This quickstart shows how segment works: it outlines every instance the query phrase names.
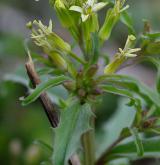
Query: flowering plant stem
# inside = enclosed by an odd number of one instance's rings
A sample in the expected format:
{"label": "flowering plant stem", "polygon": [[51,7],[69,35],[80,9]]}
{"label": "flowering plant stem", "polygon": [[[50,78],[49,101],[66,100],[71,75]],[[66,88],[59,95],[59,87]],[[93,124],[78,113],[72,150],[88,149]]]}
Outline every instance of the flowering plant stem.
{"label": "flowering plant stem", "polygon": [[95,130],[94,126],[95,128],[94,124],[95,126],[95,120],[93,116],[91,119],[91,123],[92,129],[84,134],[82,137],[82,140],[84,152],[84,165],[94,165],[95,161]]}

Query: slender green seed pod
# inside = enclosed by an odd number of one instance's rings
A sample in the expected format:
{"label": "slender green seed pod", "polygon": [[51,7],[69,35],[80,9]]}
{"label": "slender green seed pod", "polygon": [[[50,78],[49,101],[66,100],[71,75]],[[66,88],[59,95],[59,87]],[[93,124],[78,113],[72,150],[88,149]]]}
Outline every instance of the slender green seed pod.
{"label": "slender green seed pod", "polygon": [[106,16],[105,21],[102,27],[99,32],[99,37],[102,41],[107,40],[108,40],[110,36],[113,29],[113,28],[118,21],[120,16],[120,15],[119,13],[115,13],[113,9],[109,9]]}

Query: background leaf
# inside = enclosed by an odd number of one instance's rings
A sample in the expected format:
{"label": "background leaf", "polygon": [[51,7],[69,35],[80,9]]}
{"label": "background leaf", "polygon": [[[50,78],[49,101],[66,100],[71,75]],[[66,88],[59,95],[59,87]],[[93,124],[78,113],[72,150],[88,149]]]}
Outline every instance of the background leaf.
{"label": "background leaf", "polygon": [[96,133],[96,140],[97,144],[96,149],[96,157],[98,158],[109,146],[119,138],[119,134],[120,135],[122,130],[127,127],[130,127],[133,122],[133,121],[135,117],[136,112],[133,107],[130,107],[126,105],[127,101],[128,100],[124,99],[125,98],[119,100],[116,112],[113,115],[109,120],[110,121],[105,122],[101,128]]}
{"label": "background leaf", "polygon": [[[160,155],[160,136],[158,136],[156,137],[144,139],[142,139],[142,141],[144,149],[144,157],[159,157]],[[137,153],[135,145],[133,140],[130,141],[123,144],[121,144],[117,146],[112,150],[111,154],[115,156],[125,157],[129,157],[131,158],[132,156],[132,159],[137,157],[136,154]]]}

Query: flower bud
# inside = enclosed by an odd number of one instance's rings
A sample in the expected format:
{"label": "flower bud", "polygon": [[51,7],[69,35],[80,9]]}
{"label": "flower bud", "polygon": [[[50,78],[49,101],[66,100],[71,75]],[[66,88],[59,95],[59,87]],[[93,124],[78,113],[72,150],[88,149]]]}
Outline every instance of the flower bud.
{"label": "flower bud", "polygon": [[63,83],[64,87],[69,90],[72,91],[75,89],[75,83],[72,81],[67,81]]}
{"label": "flower bud", "polygon": [[32,29],[32,22],[31,21],[27,23],[26,26],[28,29]]}
{"label": "flower bud", "polygon": [[99,32],[99,36],[102,41],[107,40],[108,40],[111,34],[113,28],[119,19],[120,15],[119,13],[115,13],[113,9],[109,9],[106,16],[105,21],[102,27]]}
{"label": "flower bud", "polygon": [[86,94],[85,90],[83,89],[79,89],[78,92],[78,94],[81,98],[85,96]]}
{"label": "flower bud", "polygon": [[132,58],[137,56],[137,54],[136,53],[142,49],[138,48],[132,48],[134,45],[136,38],[135,36],[131,35],[129,35],[127,39],[126,43],[123,50],[120,48],[119,47],[119,52],[116,54],[112,62],[107,65],[104,70],[104,73],[107,74],[113,74],[116,70],[117,72],[117,70],[121,64],[127,60],[127,58]]}
{"label": "flower bud", "polygon": [[95,95],[100,95],[104,92],[99,88],[98,87],[94,89],[93,88],[92,94]]}
{"label": "flower bud", "polygon": [[65,5],[62,0],[56,0],[54,6],[55,9],[59,19],[60,20],[62,25],[65,27],[67,27],[67,28],[75,25],[75,23],[72,14],[71,16],[71,11],[67,9]]}
{"label": "flower bud", "polygon": [[113,28],[118,21],[120,17],[120,14],[124,11],[129,8],[129,5],[128,5],[124,7],[123,6],[125,2],[125,0],[121,1],[122,0],[115,0],[115,4],[113,8],[108,10],[104,23],[101,29],[100,28],[99,36],[102,41],[107,40],[108,40],[110,36],[113,29]]}
{"label": "flower bud", "polygon": [[126,50],[133,47],[135,43],[136,37],[133,35],[129,35],[126,42],[124,49],[125,50]]}
{"label": "flower bud", "polygon": [[98,65],[96,64],[92,65],[88,70],[87,69],[86,76],[90,78],[91,77],[93,77],[96,73],[98,69]]}
{"label": "flower bud", "polygon": [[60,68],[60,69],[67,70],[67,64],[63,58],[64,57],[60,57],[62,56],[58,53],[54,51],[55,52],[50,52],[49,55],[56,66]]}

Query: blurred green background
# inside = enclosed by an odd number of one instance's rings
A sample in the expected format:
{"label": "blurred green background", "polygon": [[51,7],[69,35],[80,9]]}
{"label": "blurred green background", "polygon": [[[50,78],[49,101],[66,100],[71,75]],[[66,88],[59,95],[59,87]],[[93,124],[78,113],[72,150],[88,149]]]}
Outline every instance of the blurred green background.
{"label": "blurred green background", "polygon": [[[26,28],[25,25],[28,21],[36,19],[41,19],[44,23],[48,23],[49,19],[52,18],[55,27],[55,31],[59,34],[66,40],[70,41],[70,36],[66,30],[61,28],[53,10],[49,6],[48,1],[40,0],[37,2],[33,0],[0,0],[0,164],[5,165],[19,165],[23,164],[30,165],[37,165],[48,158],[49,154],[42,148],[32,143],[36,140],[42,140],[48,144],[52,144],[53,134],[48,121],[38,101],[31,105],[26,107],[22,107],[18,98],[22,96],[27,92],[26,86],[21,85],[26,83],[27,77],[24,71],[24,65],[27,58],[24,49],[24,40],[29,37],[29,32]],[[147,19],[151,22],[152,26],[155,31],[160,30],[160,0],[127,0],[131,7],[129,10],[132,15],[136,32],[139,33],[143,30],[143,23],[142,19]],[[105,95],[102,106],[98,106],[97,115],[97,128],[100,128],[104,122],[112,116],[116,110],[118,98],[112,95]],[[114,31],[113,35],[109,42],[107,42],[103,50],[109,54],[113,55],[117,48],[121,46],[125,41],[124,39],[127,35],[127,28],[119,22]],[[122,73],[129,73],[143,81],[148,85],[152,87],[155,72],[148,68],[141,66],[137,66],[134,68],[132,67],[122,71]],[[7,78],[7,74],[12,74],[12,79],[16,79],[20,84],[14,83]],[[21,79],[13,75],[19,67],[18,74],[22,74],[25,79]],[[100,13],[104,19],[105,12],[104,10]]]}

